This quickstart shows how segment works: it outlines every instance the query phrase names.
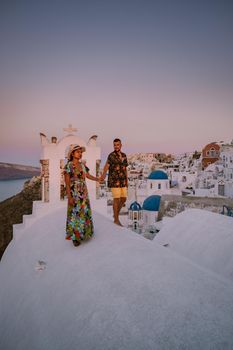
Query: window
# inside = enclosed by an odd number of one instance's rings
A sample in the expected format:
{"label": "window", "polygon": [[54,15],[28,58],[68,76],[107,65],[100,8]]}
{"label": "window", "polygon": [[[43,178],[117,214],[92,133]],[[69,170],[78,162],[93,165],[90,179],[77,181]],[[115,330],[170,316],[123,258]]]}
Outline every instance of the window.
{"label": "window", "polygon": [[154,188],[153,187],[153,184],[151,182],[150,184],[150,189]]}
{"label": "window", "polygon": [[209,153],[211,157],[217,157],[218,155],[218,151],[213,148],[211,148]]}
{"label": "window", "polygon": [[158,189],[161,189],[161,184],[158,184]]}

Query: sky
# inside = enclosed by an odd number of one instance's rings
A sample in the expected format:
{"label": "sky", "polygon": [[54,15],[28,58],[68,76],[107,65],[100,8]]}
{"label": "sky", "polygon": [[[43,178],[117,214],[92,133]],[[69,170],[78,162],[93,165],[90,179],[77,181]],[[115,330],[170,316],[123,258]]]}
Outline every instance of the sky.
{"label": "sky", "polygon": [[230,142],[233,138],[233,39],[233,2],[229,0],[210,1],[172,0],[126,0],[122,1],[102,0],[58,0],[42,1],[1,0],[0,5],[0,126],[0,161],[33,165],[38,165],[41,151],[39,133],[42,132],[49,137],[56,136],[60,139],[64,136],[63,128],[71,124],[78,129],[77,135],[86,141],[94,134],[98,134],[98,144],[101,148],[103,161],[112,148],[112,140],[117,137],[122,139],[123,149],[126,153],[147,152],[162,152],[175,154],[202,149],[208,143],[214,141],[223,141]]}

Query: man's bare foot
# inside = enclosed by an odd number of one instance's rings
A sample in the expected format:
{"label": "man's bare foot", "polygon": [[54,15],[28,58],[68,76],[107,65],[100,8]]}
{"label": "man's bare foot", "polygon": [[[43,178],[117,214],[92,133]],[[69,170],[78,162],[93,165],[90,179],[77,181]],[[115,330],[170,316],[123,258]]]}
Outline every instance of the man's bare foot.
{"label": "man's bare foot", "polygon": [[123,227],[123,226],[119,220],[113,222],[115,223],[115,224],[119,226]]}

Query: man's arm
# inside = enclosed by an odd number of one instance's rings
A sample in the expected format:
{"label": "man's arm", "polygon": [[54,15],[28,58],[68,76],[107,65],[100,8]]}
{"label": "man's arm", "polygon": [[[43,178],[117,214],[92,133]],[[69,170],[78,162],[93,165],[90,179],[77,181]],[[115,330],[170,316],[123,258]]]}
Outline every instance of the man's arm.
{"label": "man's arm", "polygon": [[105,179],[107,171],[109,170],[109,165],[108,161],[107,161],[104,167],[103,172],[100,178],[101,178],[101,182],[102,181]]}

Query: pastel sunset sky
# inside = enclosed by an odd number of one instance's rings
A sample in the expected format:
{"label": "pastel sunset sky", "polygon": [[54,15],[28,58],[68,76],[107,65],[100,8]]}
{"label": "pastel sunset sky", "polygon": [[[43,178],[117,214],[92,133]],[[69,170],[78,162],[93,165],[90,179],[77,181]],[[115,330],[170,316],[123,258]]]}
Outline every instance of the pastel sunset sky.
{"label": "pastel sunset sky", "polygon": [[98,145],[102,148],[103,158],[112,150],[112,141],[116,136],[122,139],[123,149],[126,153],[139,152],[162,152],[175,154],[188,151],[201,150],[204,145],[212,141],[231,141],[233,137],[233,0],[182,0],[81,0],[42,0],[38,1],[8,0],[0,0],[0,116],[1,120],[0,137],[0,161],[24,164],[38,165],[40,156],[40,131],[49,137],[57,135],[58,139],[64,136],[62,129],[70,124],[78,129],[78,135],[86,141],[94,134],[98,134]]}

